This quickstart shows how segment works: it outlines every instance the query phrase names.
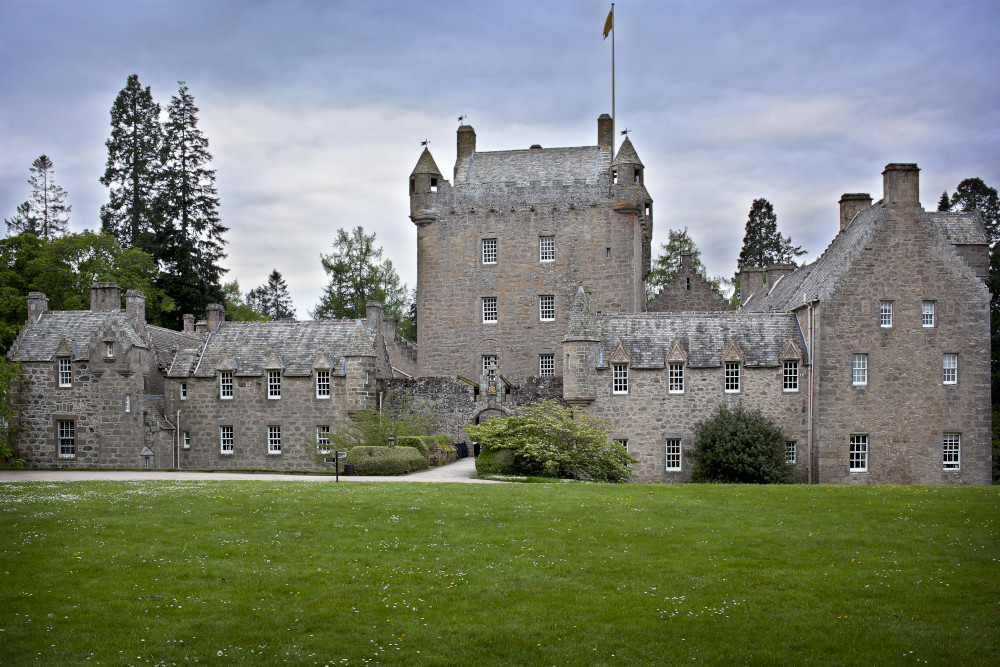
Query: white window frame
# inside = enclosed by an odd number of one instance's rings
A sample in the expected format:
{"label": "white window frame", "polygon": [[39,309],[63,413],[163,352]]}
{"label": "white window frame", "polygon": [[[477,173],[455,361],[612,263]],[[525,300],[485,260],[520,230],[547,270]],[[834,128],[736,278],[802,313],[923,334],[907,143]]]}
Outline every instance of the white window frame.
{"label": "white window frame", "polygon": [[481,246],[481,260],[484,265],[495,265],[498,261],[498,238],[483,238]]}
{"label": "white window frame", "polygon": [[854,353],[852,356],[852,386],[866,386],[868,383],[868,353]]}
{"label": "white window frame", "polygon": [[739,393],[741,389],[741,362],[727,361],[724,365],[724,389],[725,393]]}
{"label": "white window frame", "polygon": [[554,295],[539,295],[539,320],[545,322],[555,320],[555,308]]}
{"label": "white window frame", "polygon": [[785,460],[786,464],[795,464],[797,461],[797,441],[785,441]]}
{"label": "white window frame", "polygon": [[624,438],[615,438],[611,441],[620,445],[625,449],[626,453],[628,453],[628,439]]}
{"label": "white window frame", "polygon": [[922,303],[922,309],[921,313],[922,317],[922,326],[925,328],[931,328],[935,327],[935,321],[936,317],[935,310],[935,301],[931,300],[924,300]]}
{"label": "white window frame", "polygon": [[869,451],[868,447],[869,443],[867,434],[852,434],[850,437],[849,450],[849,472],[868,472],[868,455]]}
{"label": "white window frame", "polygon": [[885,328],[891,328],[893,325],[893,301],[889,300],[882,300],[880,303],[880,327]]}
{"label": "white window frame", "polygon": [[234,427],[231,425],[220,425],[220,452],[224,455],[232,455],[234,452]]}
{"label": "white window frame", "polygon": [[225,400],[231,400],[234,396],[234,380],[232,371],[220,371],[219,380],[220,399]]}
{"label": "white window frame", "polygon": [[57,361],[58,385],[59,387],[63,388],[72,386],[72,372],[71,359],[68,357],[59,357]]}
{"label": "white window frame", "polygon": [[946,385],[953,385],[958,383],[958,353],[944,353],[942,361],[942,383]]}
{"label": "white window frame", "polygon": [[539,236],[539,262],[555,262],[555,236]]}
{"label": "white window frame", "polygon": [[179,399],[183,401],[188,399],[187,382],[179,382]]}
{"label": "white window frame", "polygon": [[124,407],[124,411],[127,413],[131,413],[131,408],[130,395],[125,395]]}
{"label": "white window frame", "polygon": [[797,360],[787,360],[782,362],[782,388],[783,392],[799,392],[799,364]]}
{"label": "white window frame", "polygon": [[960,470],[961,454],[961,433],[944,433],[942,440],[942,461],[943,469],[947,471],[955,471]]}
{"label": "white window frame", "polygon": [[555,366],[555,355],[552,353],[544,353],[539,355],[539,375],[545,377],[554,376]]}
{"label": "white window frame", "polygon": [[331,396],[331,370],[316,370],[316,399],[329,399]]}
{"label": "white window frame", "polygon": [[267,441],[268,445],[267,450],[268,455],[280,455],[282,452],[281,427],[280,425],[268,425],[268,432]]}
{"label": "white window frame", "polygon": [[112,342],[106,342],[106,358],[114,358],[114,348]]}
{"label": "white window frame", "polygon": [[490,362],[492,359],[493,365],[492,372],[498,372],[499,368],[499,359],[498,355],[482,355],[482,372],[485,373],[491,372]]}
{"label": "white window frame", "polygon": [[665,442],[665,471],[682,471],[682,440],[678,438],[668,438]]}
{"label": "white window frame", "polygon": [[629,363],[612,363],[612,393],[617,395],[628,394],[629,367]]}
{"label": "white window frame", "polygon": [[189,431],[182,431],[182,449],[190,449],[191,445],[191,439]]}
{"label": "white window frame", "polygon": [[325,454],[330,452],[330,425],[316,425],[316,441],[319,452]]}
{"label": "white window frame", "polygon": [[274,400],[281,399],[281,370],[267,370],[267,398],[270,400]]}
{"label": "white window frame", "polygon": [[683,362],[670,362],[668,365],[668,394],[684,394],[684,377],[685,371]]}
{"label": "white window frame", "polygon": [[482,297],[482,320],[484,324],[494,324],[498,323],[498,298],[494,296],[490,297]]}
{"label": "white window frame", "polygon": [[65,459],[76,458],[75,437],[75,420],[59,420],[57,423],[57,448],[58,458]]}

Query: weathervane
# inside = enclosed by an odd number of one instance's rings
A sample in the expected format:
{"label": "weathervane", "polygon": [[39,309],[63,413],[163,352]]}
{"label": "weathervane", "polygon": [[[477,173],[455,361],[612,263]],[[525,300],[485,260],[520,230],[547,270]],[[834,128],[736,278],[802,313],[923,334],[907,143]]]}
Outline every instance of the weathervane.
{"label": "weathervane", "polygon": [[461,125],[463,122],[467,117],[467,115],[461,115],[458,117],[458,121]]}
{"label": "weathervane", "polygon": [[627,136],[630,131],[630,129],[626,128],[620,132],[620,135],[624,136],[628,137]]}
{"label": "weathervane", "polygon": [[421,141],[421,145],[425,147],[430,143],[430,140],[428,139],[424,139],[426,140]]}

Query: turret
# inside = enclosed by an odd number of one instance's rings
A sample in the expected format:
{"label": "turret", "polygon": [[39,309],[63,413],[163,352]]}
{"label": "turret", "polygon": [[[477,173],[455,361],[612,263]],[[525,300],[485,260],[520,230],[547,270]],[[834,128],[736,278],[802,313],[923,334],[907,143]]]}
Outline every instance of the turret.
{"label": "turret", "polygon": [[410,176],[409,187],[411,219],[414,223],[419,225],[433,222],[436,218],[434,211],[434,204],[439,188],[444,181],[438,168],[429,150],[425,147],[415,167]]}
{"label": "turret", "polygon": [[600,338],[597,326],[590,309],[588,294],[581,285],[575,296],[569,314],[566,334],[563,339],[564,364],[563,373],[563,399],[571,405],[586,405],[595,400],[597,395],[597,376],[596,371]]}

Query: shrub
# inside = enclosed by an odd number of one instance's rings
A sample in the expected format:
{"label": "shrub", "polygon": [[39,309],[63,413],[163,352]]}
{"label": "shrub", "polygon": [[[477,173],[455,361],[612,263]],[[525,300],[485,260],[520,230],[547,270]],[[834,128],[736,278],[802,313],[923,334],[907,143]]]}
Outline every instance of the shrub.
{"label": "shrub", "polygon": [[408,436],[397,437],[396,442],[397,446],[408,446],[417,449],[425,458],[429,458],[429,452],[430,448],[436,445],[440,446],[450,444],[450,438],[446,435]]}
{"label": "shrub", "polygon": [[483,474],[516,475],[518,472],[514,457],[514,451],[511,449],[490,449],[492,450],[481,451],[480,455],[475,459],[476,473]]}
{"label": "shrub", "polygon": [[358,446],[350,450],[346,459],[346,463],[354,465],[354,473],[358,475],[405,475],[415,471],[428,469],[429,465],[426,458],[416,449],[412,447]]}
{"label": "shrub", "polygon": [[571,409],[551,400],[537,402],[524,408],[521,415],[490,420],[478,426],[466,426],[468,437],[482,446],[480,457],[496,450],[511,450],[514,469],[503,474],[531,475],[608,482],[626,482],[633,474],[627,465],[637,462],[620,445],[609,440],[606,422],[582,413],[575,417]]}
{"label": "shrub", "polygon": [[696,424],[694,430],[696,441],[693,456],[695,461],[692,471],[692,481],[702,482],[753,483],[789,483],[794,481],[793,468],[785,462],[784,438],[777,426],[758,409],[748,410],[739,402],[734,410],[725,405],[720,405],[711,417]]}

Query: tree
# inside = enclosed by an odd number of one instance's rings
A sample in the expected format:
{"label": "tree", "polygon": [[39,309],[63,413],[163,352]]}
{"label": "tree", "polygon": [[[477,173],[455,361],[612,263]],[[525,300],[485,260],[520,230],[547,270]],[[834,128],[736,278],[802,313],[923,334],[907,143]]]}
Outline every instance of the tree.
{"label": "tree", "polygon": [[939,199],[937,211],[942,212],[948,212],[951,208],[951,204],[949,196],[947,192],[948,191],[944,191]]}
{"label": "tree", "polygon": [[69,219],[68,215],[72,207],[65,204],[66,194],[64,189],[54,183],[53,176],[54,169],[52,160],[44,154],[34,160],[29,170],[31,174],[29,181],[32,190],[30,199],[34,215],[37,219],[40,235],[50,240],[67,232]]}
{"label": "tree", "polygon": [[9,363],[4,357],[0,357],[0,467],[24,468],[24,460],[19,457],[13,445],[21,426],[20,419],[23,409],[23,392],[25,380],[16,364]]}
{"label": "tree", "polygon": [[1000,198],[996,189],[989,186],[980,178],[967,178],[960,183],[951,198],[951,210],[972,211],[978,211],[981,215],[984,227],[991,247],[1000,239]]}
{"label": "tree", "polygon": [[792,246],[790,237],[783,237],[779,232],[777,226],[777,218],[772,205],[767,199],[760,198],[753,201],[746,225],[743,245],[738,260],[738,271],[748,267],[765,267],[772,264],[781,264],[794,263],[796,257],[806,253],[800,246]]}
{"label": "tree", "polygon": [[690,236],[686,227],[682,230],[668,230],[667,242],[660,246],[661,252],[653,263],[653,267],[647,279],[646,285],[647,301],[651,300],[674,276],[680,268],[682,255],[688,253],[692,255],[691,263],[693,268],[699,273],[716,289],[722,291],[730,281],[719,277],[707,277],[707,270],[701,260],[700,250]]}
{"label": "tree", "polygon": [[[478,426],[468,425],[466,431],[470,439],[480,444],[484,467],[491,461],[503,456],[512,463],[510,473],[607,482],[627,482],[633,475],[628,466],[637,462],[621,445],[609,440],[607,423],[582,412],[575,414],[572,409],[551,400],[543,400],[523,408],[521,416],[492,419]],[[478,457],[476,470],[482,470]]]}
{"label": "tree", "polygon": [[252,301],[260,304],[259,312],[270,319],[295,318],[295,310],[285,281],[281,274],[275,269],[271,273],[266,284],[248,293],[248,304]]}
{"label": "tree", "polygon": [[785,462],[784,438],[779,428],[758,409],[746,410],[740,401],[734,410],[721,403],[711,417],[696,424],[694,430],[696,440],[693,455],[695,461],[692,471],[692,481],[700,482],[755,483],[789,483],[795,480],[791,466]]}
{"label": "tree", "polygon": [[382,259],[383,249],[375,244],[376,234],[365,234],[363,227],[358,226],[349,233],[342,228],[338,230],[332,254],[320,256],[323,267],[330,278],[319,303],[311,314],[314,319],[361,318],[365,316],[367,301],[381,301],[385,313],[403,321],[407,305],[407,286],[401,283],[390,259]]}
{"label": "tree", "polygon": [[142,89],[137,74],[128,76],[126,86],[119,93],[111,109],[111,135],[106,144],[108,155],[105,172],[99,181],[109,188],[109,202],[101,207],[102,230],[116,238],[123,247],[150,247],[151,234],[156,225],[156,199],[159,186],[162,134],[159,118],[161,108],[153,100],[149,87]]}
{"label": "tree", "polygon": [[329,443],[317,443],[317,448],[323,450],[337,450],[346,451],[358,446],[386,446],[391,433],[398,443],[401,438],[432,435],[434,426],[433,416],[429,411],[414,403],[406,393],[390,392],[385,398],[382,408],[372,407],[355,413],[330,427]]}
{"label": "tree", "polygon": [[223,301],[227,321],[262,321],[268,319],[249,303],[249,299],[245,301],[241,293],[238,281],[235,279],[222,285]]}
{"label": "tree", "polygon": [[31,205],[29,201],[25,201],[17,207],[15,215],[11,218],[5,220],[8,236],[15,236],[25,233],[29,233],[36,236],[40,235],[38,220],[35,216],[31,209]]}

